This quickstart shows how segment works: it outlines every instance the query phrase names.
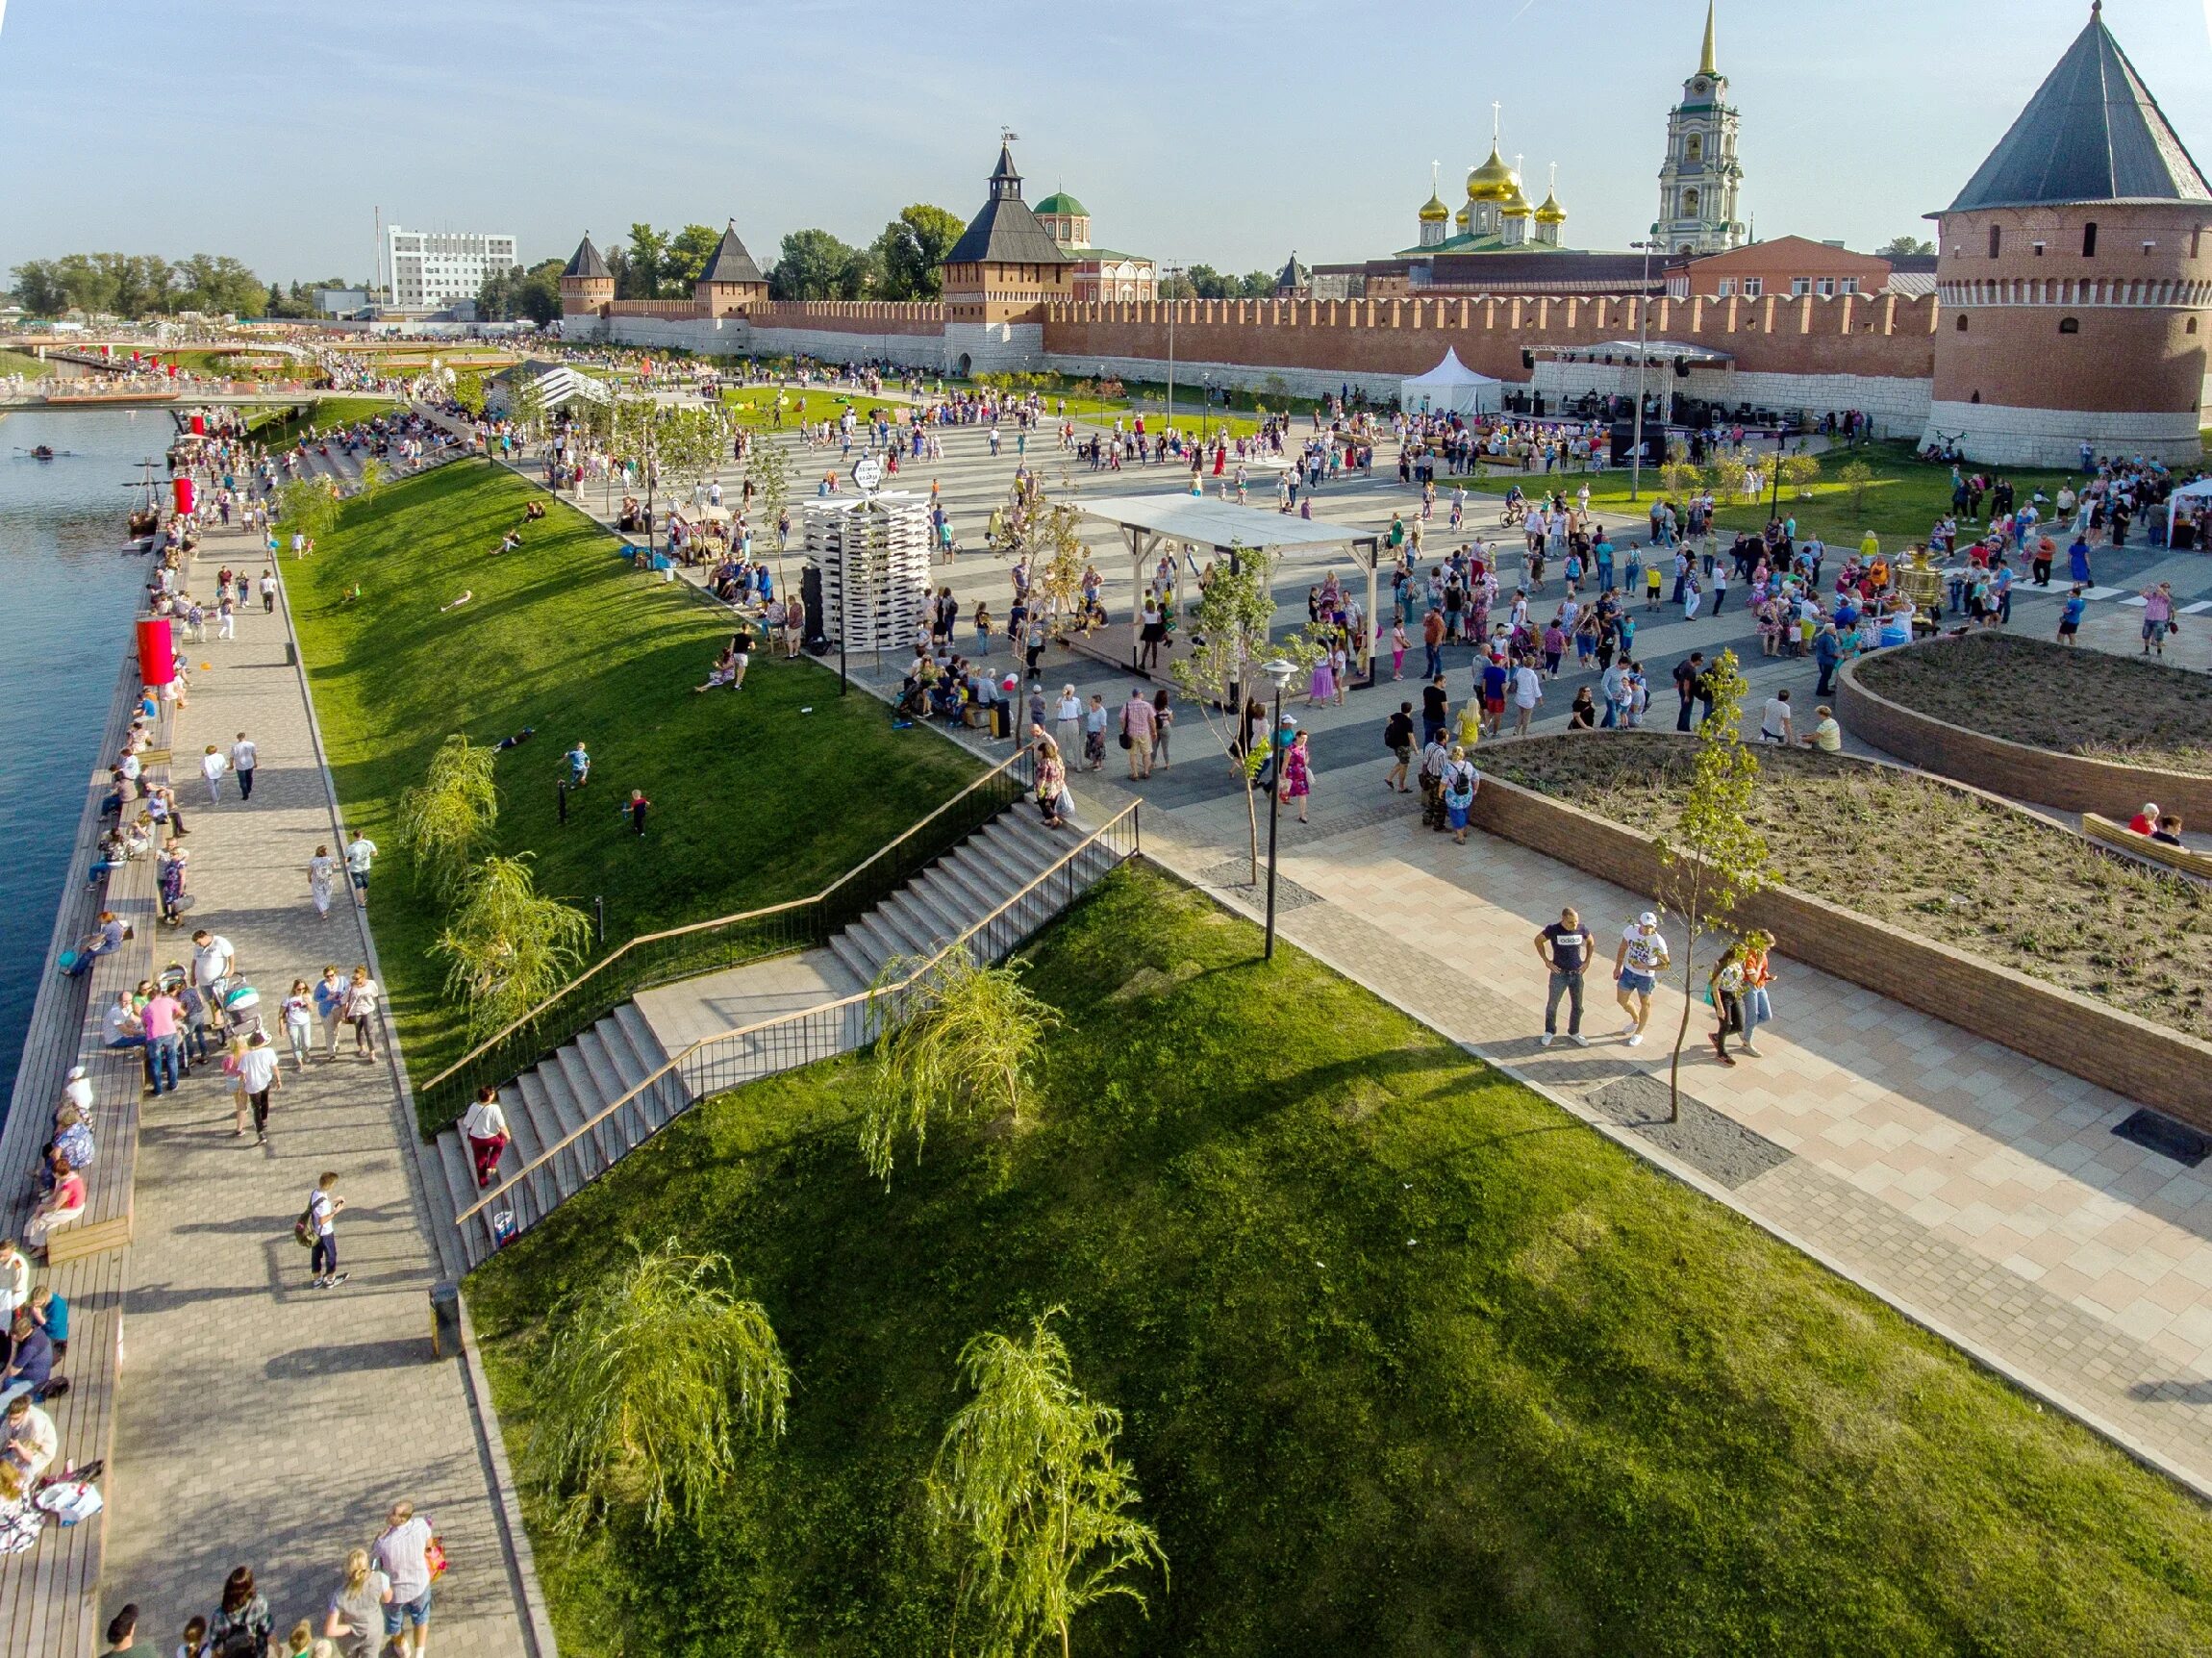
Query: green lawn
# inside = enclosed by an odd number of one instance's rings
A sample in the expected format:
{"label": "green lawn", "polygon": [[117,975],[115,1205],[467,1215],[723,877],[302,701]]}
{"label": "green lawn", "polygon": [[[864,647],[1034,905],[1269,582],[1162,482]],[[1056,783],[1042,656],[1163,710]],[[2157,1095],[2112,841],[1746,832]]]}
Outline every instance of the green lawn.
{"label": "green lawn", "polygon": [[58,365],[50,361],[38,358],[31,353],[9,349],[0,349],[0,376],[23,375],[26,379],[37,379],[55,373]]}
{"label": "green lawn", "polygon": [[[639,574],[615,554],[620,542],[571,507],[555,503],[516,555],[493,556],[499,538],[542,492],[486,463],[460,461],[353,504],[312,559],[283,565],[346,820],[382,847],[371,917],[409,1067],[418,1083],[461,1054],[464,1034],[426,950],[443,922],[439,904],[414,888],[394,825],[397,795],[419,782],[433,750],[452,731],[484,744],[533,726],[535,740],[501,756],[498,851],[535,850],[540,889],[589,905],[603,895],[610,947],[637,934],[808,894],[865,857],[976,774],[973,762],[928,731],[892,732],[884,706],[857,691],[841,700],[833,671],[756,654],[742,691],[692,696],[730,630],[726,615],[686,588]],[[556,822],[564,752],[583,739],[595,758],[591,783]],[[655,803],[646,838],[630,835],[617,806],[637,787]],[[439,609],[466,590],[474,598],[445,615]],[[341,602],[356,582],[363,599]]]}
{"label": "green lawn", "polygon": [[1751,1225],[1685,1189],[1294,949],[1264,968],[1256,931],[1157,874],[1124,870],[1044,937],[1028,968],[1031,988],[1059,1010],[1033,1125],[1015,1132],[933,1128],[921,1168],[903,1167],[890,1194],[864,1173],[853,1123],[868,1079],[861,1059],[771,1080],[702,1105],[474,1275],[470,1297],[510,1444],[525,1443],[544,1312],[563,1293],[611,1270],[629,1238],[727,1252],[771,1316],[794,1372],[789,1437],[756,1449],[707,1521],[655,1538],[623,1520],[565,1544],[534,1494],[525,1508],[564,1647],[595,1653],[696,1658],[738,1652],[906,1655],[950,1651],[951,1574],[928,1535],[917,1484],[957,1402],[954,1358],[965,1339],[1063,1302],[1078,1384],[1126,1414],[1122,1444],[1171,1566],[1147,1620],[1112,1602],[1078,1621],[1074,1650],[1104,1654],[2137,1654],[2212,1649],[2212,1531],[2196,1502]]}
{"label": "green lawn", "polygon": [[[1823,471],[1809,499],[1802,499],[1785,483],[1778,511],[1796,518],[1799,538],[1816,534],[1829,543],[1855,547],[1870,527],[1894,551],[1910,541],[1924,540],[1937,518],[1950,511],[1952,484],[1949,466],[1919,463],[1906,443],[1879,443],[1852,451],[1833,450],[1820,457]],[[1494,471],[1480,479],[1466,479],[1469,489],[1502,494],[1515,483],[1533,495],[1541,489],[1563,489],[1571,496],[1584,480],[1590,483],[1594,509],[1642,517],[1660,490],[1656,468],[1646,468],[1640,500],[1629,500],[1629,475],[1623,468],[1594,474]],[[2070,479],[2077,490],[2085,479],[2081,472],[2006,469],[2022,506],[2037,489],[2053,498],[2060,485]],[[1724,532],[1760,529],[1770,516],[1767,495],[1758,501],[1722,504],[1716,516]],[[1837,480],[1839,472],[1853,460],[1865,462],[1876,475],[1867,491],[1864,515],[1854,509],[1848,488]]]}
{"label": "green lawn", "polygon": [[272,448],[288,447],[305,435],[311,426],[324,432],[398,410],[399,405],[390,397],[351,395],[326,395],[305,410],[283,409],[264,415],[251,425],[253,439]]}

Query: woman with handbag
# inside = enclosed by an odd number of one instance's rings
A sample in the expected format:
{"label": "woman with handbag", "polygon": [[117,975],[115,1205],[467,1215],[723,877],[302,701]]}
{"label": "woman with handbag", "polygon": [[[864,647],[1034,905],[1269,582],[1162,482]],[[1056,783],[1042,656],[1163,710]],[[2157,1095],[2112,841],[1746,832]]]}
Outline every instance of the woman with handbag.
{"label": "woman with handbag", "polygon": [[1742,1004],[1745,982],[1744,961],[1747,945],[1741,941],[1730,945],[1714,965],[1708,975],[1708,996],[1720,1020],[1719,1027],[1710,1037],[1722,1064],[1733,1068],[1738,1061],[1726,1049],[1726,1039],[1731,1032],[1742,1035],[1744,1028]]}
{"label": "woman with handbag", "polygon": [[369,974],[365,965],[359,965],[353,971],[346,991],[343,1017],[354,1032],[357,1053],[371,1061],[377,1058],[374,1028],[382,988]]}

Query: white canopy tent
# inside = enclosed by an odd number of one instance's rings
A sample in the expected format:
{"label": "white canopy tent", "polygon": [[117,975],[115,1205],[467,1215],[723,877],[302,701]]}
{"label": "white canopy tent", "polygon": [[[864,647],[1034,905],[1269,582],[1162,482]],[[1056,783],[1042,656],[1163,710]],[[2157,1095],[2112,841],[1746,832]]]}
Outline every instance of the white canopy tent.
{"label": "white canopy tent", "polygon": [[1400,380],[1399,407],[1408,414],[1496,414],[1500,408],[1502,382],[1463,365],[1454,349],[1449,346],[1439,364],[1424,374]]}
{"label": "white canopy tent", "polygon": [[[2167,545],[2171,548],[2177,510],[2185,500],[2193,505],[2197,521],[2200,526],[2205,522],[2207,512],[2212,510],[2212,477],[2177,487],[2170,493],[2167,532]],[[2204,537],[2200,528],[2197,543],[2200,550],[2205,546]]]}

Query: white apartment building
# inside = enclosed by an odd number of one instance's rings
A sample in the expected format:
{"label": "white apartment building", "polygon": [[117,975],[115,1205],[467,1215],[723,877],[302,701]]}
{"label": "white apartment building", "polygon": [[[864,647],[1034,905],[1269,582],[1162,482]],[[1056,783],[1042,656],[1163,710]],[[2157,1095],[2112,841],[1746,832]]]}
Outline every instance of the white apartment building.
{"label": "white apartment building", "polygon": [[504,271],[518,264],[514,235],[408,231],[395,224],[389,229],[389,253],[392,305],[402,310],[436,310],[476,298],[485,276],[491,271]]}

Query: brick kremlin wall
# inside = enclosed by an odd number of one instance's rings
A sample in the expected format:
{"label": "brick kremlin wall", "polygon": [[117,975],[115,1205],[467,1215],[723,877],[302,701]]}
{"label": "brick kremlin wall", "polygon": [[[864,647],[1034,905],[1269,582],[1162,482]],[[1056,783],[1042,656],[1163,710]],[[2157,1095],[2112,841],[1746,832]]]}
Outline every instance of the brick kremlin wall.
{"label": "brick kremlin wall", "polygon": [[[1395,378],[1426,372],[1452,347],[1467,366],[1512,383],[1531,380],[1522,351],[1595,345],[1635,338],[1637,310],[1630,297],[1569,295],[1332,300],[1199,300],[1174,304],[1174,350],[1177,361],[1268,370]],[[1650,302],[1649,338],[1728,352],[1739,372],[1815,377],[1844,376],[1925,383],[1932,379],[1937,300],[1885,295],[1791,298],[1662,298]],[[1049,358],[1071,364],[1167,360],[1169,302],[1057,303],[1044,308],[1044,348]]]}

